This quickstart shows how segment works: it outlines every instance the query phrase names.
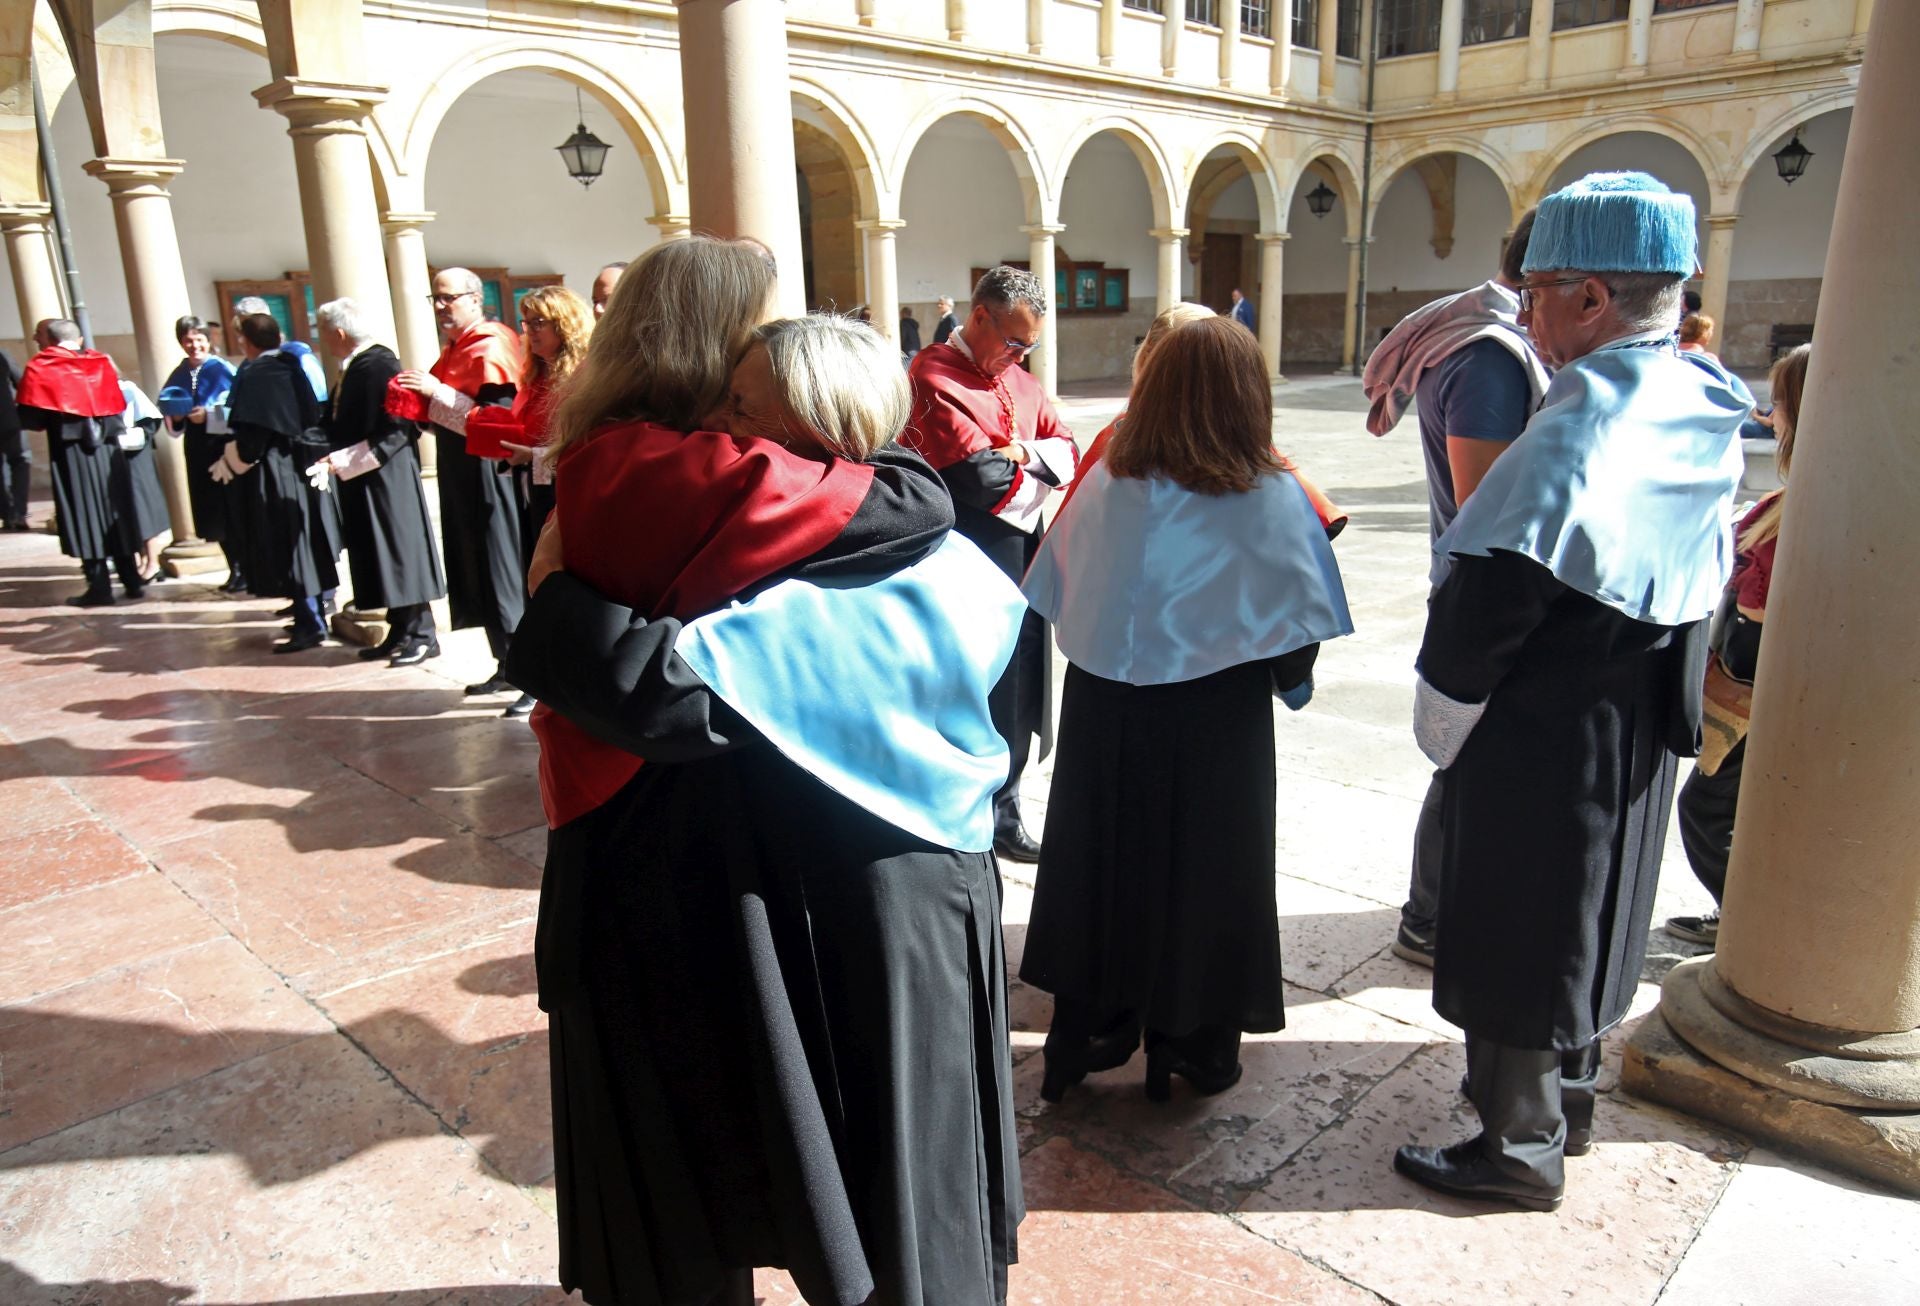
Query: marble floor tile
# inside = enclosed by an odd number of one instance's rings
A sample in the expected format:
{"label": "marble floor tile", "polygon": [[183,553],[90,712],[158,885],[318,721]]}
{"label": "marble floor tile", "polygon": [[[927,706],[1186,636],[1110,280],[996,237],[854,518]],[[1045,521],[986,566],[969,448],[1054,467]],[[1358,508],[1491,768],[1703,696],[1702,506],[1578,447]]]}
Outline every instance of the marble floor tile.
{"label": "marble floor tile", "polygon": [[226,935],[220,924],[163,875],[143,866],[138,873],[29,903],[0,914],[0,1003],[20,1002],[92,979],[96,975]]}
{"label": "marble floor tile", "polygon": [[[0,831],[9,836],[22,836],[75,822],[90,820],[93,814],[65,784],[54,778],[36,773],[16,775],[0,780]],[[25,750],[14,744],[0,744],[0,758],[26,758]]]}
{"label": "marble floor tile", "polygon": [[[149,864],[140,852],[99,820],[85,818],[0,839],[0,922],[8,909],[89,886],[148,872]],[[0,815],[0,831],[10,831],[13,822]],[[0,804],[6,799],[0,790]]]}
{"label": "marble floor tile", "polygon": [[403,727],[390,730],[376,746],[340,748],[333,754],[353,768],[464,827],[488,836],[509,834],[544,820],[537,779],[539,744],[524,720],[501,719],[497,708],[484,719],[461,723],[457,728],[422,734]]}
{"label": "marble floor tile", "polygon": [[1338,978],[1378,954],[1390,944],[1399,919],[1399,909],[1283,874],[1277,880],[1276,889],[1284,975],[1289,983],[1316,990],[1328,990]]}

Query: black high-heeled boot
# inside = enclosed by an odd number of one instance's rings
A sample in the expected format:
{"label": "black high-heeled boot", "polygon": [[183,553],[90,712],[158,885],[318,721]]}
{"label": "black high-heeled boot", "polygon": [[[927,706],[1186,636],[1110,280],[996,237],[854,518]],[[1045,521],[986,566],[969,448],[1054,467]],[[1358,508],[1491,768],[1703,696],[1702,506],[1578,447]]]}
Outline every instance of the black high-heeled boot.
{"label": "black high-heeled boot", "polygon": [[1091,1023],[1071,999],[1056,999],[1055,1017],[1042,1053],[1046,1069],[1041,1090],[1042,1100],[1056,1104],[1062,1100],[1066,1090],[1080,1083],[1087,1075],[1124,1066],[1140,1044],[1139,1020],[1129,1011],[1100,1031],[1089,1030]]}
{"label": "black high-heeled boot", "polygon": [[1171,1075],[1177,1074],[1187,1081],[1198,1095],[1209,1096],[1224,1092],[1239,1082],[1243,1072],[1238,1056],[1240,1036],[1238,1030],[1210,1027],[1176,1039],[1158,1036],[1150,1032],[1147,1039],[1147,1071],[1145,1089],[1149,1101],[1164,1102],[1171,1098]]}

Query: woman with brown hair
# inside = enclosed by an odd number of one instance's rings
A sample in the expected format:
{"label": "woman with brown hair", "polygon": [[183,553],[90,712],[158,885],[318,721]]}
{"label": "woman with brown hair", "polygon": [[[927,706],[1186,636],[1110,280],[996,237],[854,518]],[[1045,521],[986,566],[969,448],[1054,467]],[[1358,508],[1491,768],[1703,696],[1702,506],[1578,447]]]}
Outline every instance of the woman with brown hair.
{"label": "woman with brown hair", "polygon": [[912,1306],[1003,1301],[1021,1208],[990,801],[1008,766],[986,702],[1026,611],[1017,589],[952,527],[953,507],[936,474],[893,442],[911,409],[896,350],[872,328],[834,317],[765,323],[774,272],[762,246],[698,238],[654,246],[624,273],[555,419],[557,509],[536,553],[529,603],[507,659],[511,680],[534,694],[550,835],[535,951],[540,1003],[549,1014],[562,1284],[594,1303],[751,1303],[753,1266],[785,1266],[810,1302]]}
{"label": "woman with brown hair", "polygon": [[1068,668],[1053,785],[1021,977],[1056,997],[1042,1095],[1053,1102],[1088,1073],[1123,1065],[1146,1035],[1148,1096],[1165,1101],[1174,1073],[1205,1094],[1237,1083],[1240,1035],[1284,1026],[1274,872],[1276,779],[1271,698],[1303,707],[1319,642],[1351,632],[1344,591],[1324,527],[1287,461],[1273,449],[1270,388],[1256,341],[1231,319],[1211,317],[1172,327],[1148,356],[1104,455],[1055,522],[1023,586],[1033,607],[1052,622]]}
{"label": "woman with brown hair", "polygon": [[[1745,516],[1735,530],[1736,552],[1733,570],[1713,626],[1703,698],[1703,742],[1696,766],[1678,797],[1677,810],[1683,847],[1694,874],[1714,897],[1715,909],[1704,915],[1671,917],[1663,927],[1668,934],[1689,942],[1715,947],[1731,848],[1759,647],[1784,506],[1784,487],[1763,497]],[[1777,360],[1771,371],[1772,420],[1776,441],[1776,472],[1785,483],[1794,454],[1798,417],[1812,347],[1803,344]]]}

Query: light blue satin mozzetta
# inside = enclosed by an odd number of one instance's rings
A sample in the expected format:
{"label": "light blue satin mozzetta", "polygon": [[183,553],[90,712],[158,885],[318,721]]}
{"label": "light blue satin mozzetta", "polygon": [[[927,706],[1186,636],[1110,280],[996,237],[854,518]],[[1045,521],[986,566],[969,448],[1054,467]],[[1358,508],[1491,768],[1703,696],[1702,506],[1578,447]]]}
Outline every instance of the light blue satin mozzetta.
{"label": "light blue satin mozzetta", "polygon": [[1731,506],[1744,464],[1738,431],[1754,402],[1744,384],[1707,356],[1679,351],[1667,340],[1642,340],[1607,345],[1557,370],[1542,403],[1519,438],[1500,456],[1434,549],[1433,583],[1444,581],[1455,555],[1488,556],[1496,550],[1518,553],[1545,565],[1562,583],[1632,618],[1660,625],[1681,625],[1713,613],[1732,566]]}
{"label": "light blue satin mozzetta", "polygon": [[1059,649],[1074,665],[1103,678],[1138,685],[1183,682],[1353,632],[1341,577],[1329,541],[1304,491],[1290,473],[1270,473],[1246,493],[1213,496],[1195,493],[1166,478],[1116,478],[1102,461],[1082,476],[1082,483],[1041,544],[1022,586],[1033,609],[1053,622]]}
{"label": "light blue satin mozzetta", "polygon": [[1006,576],[969,541],[952,532],[931,556],[883,579],[822,584],[792,579],[686,625],[675,649],[707,685],[795,764],[868,813],[933,844],[962,851],[986,852],[992,845],[991,799],[1008,775],[1009,754],[988,713],[987,694],[1010,661],[1026,604]]}

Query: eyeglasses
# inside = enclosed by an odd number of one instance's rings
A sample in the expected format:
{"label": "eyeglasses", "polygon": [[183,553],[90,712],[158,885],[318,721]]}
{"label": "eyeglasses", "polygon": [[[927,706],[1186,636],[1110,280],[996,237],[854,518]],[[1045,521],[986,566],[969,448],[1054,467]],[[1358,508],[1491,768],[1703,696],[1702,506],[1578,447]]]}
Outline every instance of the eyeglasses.
{"label": "eyeglasses", "polygon": [[1588,279],[1586,276],[1565,277],[1519,286],[1518,293],[1520,312],[1531,313],[1533,306],[1534,292],[1540,289],[1581,283]]}
{"label": "eyeglasses", "polygon": [[540,316],[524,316],[520,319],[523,331],[531,331],[548,327],[554,325],[553,319]]}
{"label": "eyeglasses", "polygon": [[479,293],[470,291],[453,294],[432,294],[428,296],[430,304],[435,307],[447,307],[460,299]]}
{"label": "eyeglasses", "polygon": [[1024,356],[1037,348],[1038,341],[1027,342],[1007,336],[989,312],[989,320],[996,333],[1007,347],[1016,353]]}

